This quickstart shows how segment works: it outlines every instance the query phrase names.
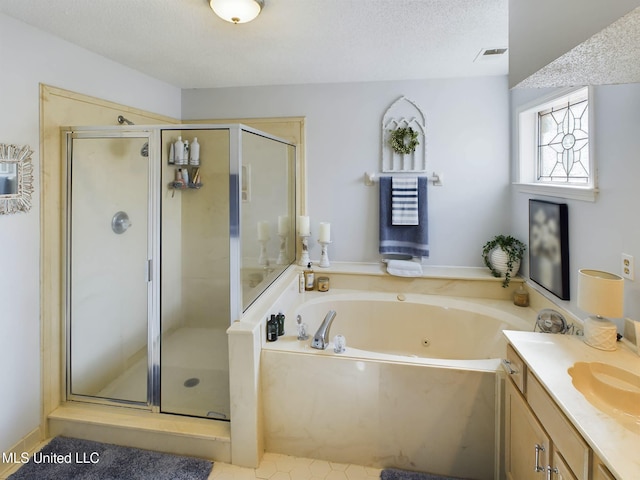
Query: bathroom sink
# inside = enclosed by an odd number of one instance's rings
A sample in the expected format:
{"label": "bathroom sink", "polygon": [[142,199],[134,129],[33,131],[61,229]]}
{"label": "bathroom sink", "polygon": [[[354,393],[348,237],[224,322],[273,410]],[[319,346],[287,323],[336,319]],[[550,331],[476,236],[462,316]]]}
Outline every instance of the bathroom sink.
{"label": "bathroom sink", "polygon": [[627,426],[632,425],[637,429],[640,424],[640,376],[623,369],[599,362],[578,362],[568,369],[568,373],[572,378],[572,382],[575,388],[582,393],[589,402],[594,406]]}

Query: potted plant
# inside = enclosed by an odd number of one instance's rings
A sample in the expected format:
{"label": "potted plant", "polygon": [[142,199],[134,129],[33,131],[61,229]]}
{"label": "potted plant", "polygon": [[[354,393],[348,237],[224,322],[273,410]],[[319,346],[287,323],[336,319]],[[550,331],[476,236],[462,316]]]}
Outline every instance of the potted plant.
{"label": "potted plant", "polygon": [[526,249],[526,245],[512,236],[498,235],[485,244],[482,251],[482,256],[485,264],[490,270],[494,277],[500,277],[504,276],[503,287],[506,288],[509,284],[512,276],[518,273],[523,256]]}

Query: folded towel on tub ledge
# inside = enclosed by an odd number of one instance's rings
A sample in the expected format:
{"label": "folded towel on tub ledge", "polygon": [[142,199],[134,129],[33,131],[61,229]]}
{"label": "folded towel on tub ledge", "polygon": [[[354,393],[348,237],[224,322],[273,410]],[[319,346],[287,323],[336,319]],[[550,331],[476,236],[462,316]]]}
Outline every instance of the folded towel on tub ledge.
{"label": "folded towel on tub ledge", "polygon": [[414,261],[408,260],[387,260],[387,272],[392,275],[406,277],[420,277],[423,273],[421,264]]}
{"label": "folded towel on tub ledge", "polygon": [[379,189],[379,253],[386,255],[402,255],[412,257],[421,257],[425,258],[429,256],[427,209],[427,178],[423,176],[418,177],[418,225],[394,225],[392,219],[392,177],[380,177]]}

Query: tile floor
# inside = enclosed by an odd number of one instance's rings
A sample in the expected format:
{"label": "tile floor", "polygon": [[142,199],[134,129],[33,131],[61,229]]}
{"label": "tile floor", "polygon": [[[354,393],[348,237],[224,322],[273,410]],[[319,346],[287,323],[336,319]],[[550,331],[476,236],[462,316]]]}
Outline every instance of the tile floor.
{"label": "tile floor", "polygon": [[252,480],[256,479],[267,480],[379,480],[381,469],[354,465],[337,463],[307,458],[294,457],[281,454],[265,453],[258,468],[247,468],[216,462],[208,480]]}

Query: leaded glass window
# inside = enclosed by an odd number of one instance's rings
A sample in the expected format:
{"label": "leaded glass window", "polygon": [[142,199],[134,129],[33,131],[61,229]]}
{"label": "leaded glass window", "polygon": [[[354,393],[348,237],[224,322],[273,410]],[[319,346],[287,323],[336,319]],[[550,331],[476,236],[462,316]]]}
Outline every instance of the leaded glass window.
{"label": "leaded glass window", "polygon": [[549,108],[538,112],[538,147],[537,180],[541,182],[588,184],[590,180],[589,141],[589,113],[587,93],[586,88],[578,96],[574,95],[562,99]]}

